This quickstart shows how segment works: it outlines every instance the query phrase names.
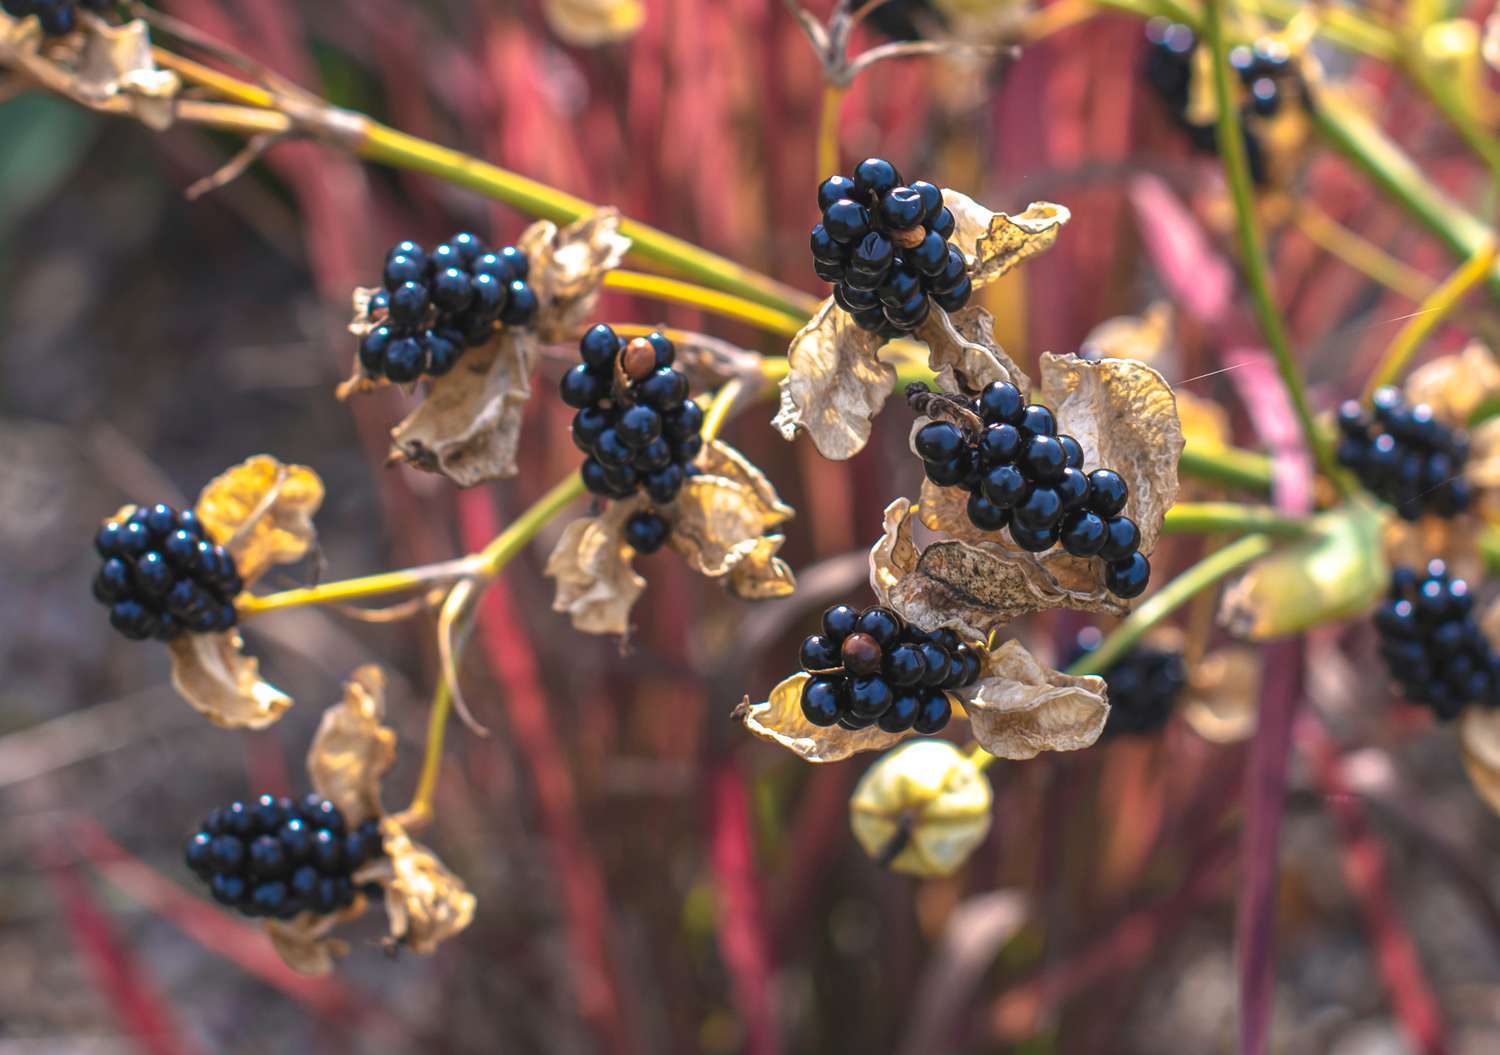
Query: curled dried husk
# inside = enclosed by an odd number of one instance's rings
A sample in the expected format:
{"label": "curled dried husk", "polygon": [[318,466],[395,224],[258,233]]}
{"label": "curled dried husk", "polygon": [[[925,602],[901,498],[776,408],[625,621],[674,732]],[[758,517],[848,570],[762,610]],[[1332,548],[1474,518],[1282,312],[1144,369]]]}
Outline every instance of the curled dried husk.
{"label": "curled dried husk", "polygon": [[1164,301],[1155,301],[1140,315],[1122,315],[1105,320],[1094,327],[1080,344],[1080,354],[1084,359],[1095,360],[1107,358],[1132,359],[1164,371],[1174,370],[1177,365],[1172,335],[1174,318],[1171,303]]}
{"label": "curled dried husk", "polygon": [[270,455],[257,455],[217,476],[202,489],[194,508],[208,535],[231,552],[241,579],[248,585],[254,583],[272,567],[301,560],[314,545],[317,535],[312,521],[324,498],[324,487],[318,475],[306,466],[283,464]]}
{"label": "curled dried husk", "polygon": [[546,571],[558,584],[553,610],[568,613],[576,628],[587,633],[624,635],[628,632],[630,610],[646,584],[630,565],[634,553],[624,541],[624,523],[637,512],[652,509],[670,523],[668,545],[698,573],[721,580],[734,595],[753,600],[784,596],[796,588],[794,575],[778,554],[785,536],[774,530],[791,518],[794,511],[780,500],[768,479],[736,450],[719,440],[710,440],[698,458],[699,474],[688,478],[675,501],[656,508],[643,496],[612,502],[601,516],[580,518],[567,526],[550,556]]}
{"label": "curled dried husk", "polygon": [[946,876],[954,873],[986,838],[992,819],[992,792],[988,779],[971,758],[947,741],[924,739],[900,745],[876,761],[860,780],[849,801],[851,829],[867,854],[895,871],[922,877]]}
{"label": "curled dried husk", "polygon": [[1202,738],[1217,745],[1241,742],[1253,735],[1257,724],[1262,661],[1256,652],[1248,648],[1229,646],[1209,653],[1189,668],[1189,679],[1180,708],[1184,720]]}
{"label": "curled dried husk", "polygon": [[[1119,472],[1129,484],[1129,497],[1124,513],[1138,524],[1143,555],[1153,552],[1166,512],[1176,500],[1178,489],[1177,465],[1184,443],[1175,397],[1160,373],[1140,362],[1120,359],[1085,360],[1076,355],[1043,355],[1038,400],[1054,409],[1059,433],[1074,436],[1084,452],[1084,471],[1105,467]],[[933,583],[890,588],[893,603],[919,603],[910,593],[924,594],[926,606],[958,605],[982,620],[965,619],[969,626],[986,631],[1027,612],[1062,607],[1120,615],[1128,608],[1104,586],[1102,561],[1072,556],[1059,546],[1037,555],[1013,546],[1008,531],[984,532],[973,526],[966,513],[967,493],[923,481],[919,516],[925,526],[955,541],[929,545],[921,563]],[[925,421],[919,418],[912,436]]]}
{"label": "curled dried husk", "polygon": [[915,334],[929,347],[929,367],[935,372],[937,389],[947,392],[978,392],[994,381],[1008,381],[1016,385],[1024,395],[1030,395],[1030,379],[1009,357],[995,339],[993,316],[982,307],[972,305],[950,314],[935,306]]}
{"label": "curled dried husk", "polygon": [[852,317],[830,299],[825,301],[806,326],[793,338],[788,350],[788,374],[780,383],[780,409],[771,424],[789,441],[805,430],[822,456],[839,461],[853,456],[867,444],[874,417],[880,412],[896,381],[896,369],[877,358],[882,339],[860,328]]}
{"label": "curled dried husk", "polygon": [[175,73],[157,68],[153,57],[147,24],[137,19],[115,27],[90,14],[82,13],[78,47],[71,49],[50,48],[34,18],[13,19],[0,13],[0,66],[13,66],[45,87],[92,109],[127,114],[160,132],[172,125],[181,81]]}
{"label": "curled dried husk", "polygon": [[359,895],[351,906],[336,913],[321,915],[308,912],[286,921],[265,920],[263,926],[277,954],[293,970],[308,976],[323,976],[332,973],[338,960],[349,953],[347,941],[330,936],[337,927],[362,915],[369,908],[365,898]]}
{"label": "curled dried husk", "polygon": [[984,656],[982,678],[962,694],[975,740],[988,752],[1002,759],[1027,760],[1045,751],[1070,751],[1090,747],[1102,733],[1109,711],[1105,681],[1097,676],[1074,677],[1050,668],[1036,660],[1018,640],[1010,640]]}
{"label": "curled dried husk", "polygon": [[420,469],[441,474],[460,487],[516,476],[519,439],[525,406],[531,395],[530,380],[536,358],[536,335],[528,330],[503,330],[487,344],[468,351],[447,375],[432,380],[424,401],[392,431],[392,458],[406,461]]}
{"label": "curled dried husk", "polygon": [[1258,641],[1299,633],[1313,626],[1361,616],[1370,610],[1389,585],[1389,569],[1382,547],[1381,514],[1365,502],[1356,500],[1312,519],[1310,534],[1255,561],[1223,592],[1218,615],[1219,623],[1237,637]]}
{"label": "curled dried husk", "polygon": [[421,955],[433,955],[440,943],[464,930],[472,922],[477,901],[463,882],[429,849],[413,840],[399,821],[386,816],[381,823],[384,856],[364,868],[354,877],[357,884],[378,883],[384,890],[391,940]]}
{"label": "curled dried husk", "polygon": [[631,515],[647,507],[642,497],[611,503],[602,515],[578,518],[566,526],[549,557],[545,573],[557,582],[552,610],[569,615],[574,628],[586,633],[624,635],[628,633],[630,610],[645,587],[647,581],[635,572],[631,564],[633,552],[623,541],[623,526]]}
{"label": "curled dried husk", "polygon": [[396,760],[396,732],[384,724],[386,676],[379,666],[367,665],[356,670],[346,684],[342,702],[325,710],[307,756],[307,768],[314,791],[337,806],[351,827],[381,814],[380,781]]}
{"label": "curled dried husk", "polygon": [[1436,419],[1451,427],[1465,430],[1476,409],[1500,392],[1500,366],[1492,352],[1478,342],[1471,342],[1460,352],[1441,356],[1424,364],[1412,372],[1403,387],[1404,398],[1411,404],[1426,404],[1432,408]]}
{"label": "curled dried husk", "polygon": [[630,248],[631,241],[619,232],[620,214],[615,208],[601,208],[561,229],[549,221],[536,221],[523,232],[516,245],[527,254],[529,268],[528,282],[539,300],[534,329],[543,341],[551,343],[577,339],[587,327],[597,304],[605,273],[618,266]]}
{"label": "curled dried husk", "polygon": [[274,723],[292,704],[293,700],[259,677],[258,660],[243,653],[243,639],[236,629],[214,633],[183,633],[168,643],[172,683],[177,692],[197,710],[218,726],[234,729],[263,729]]}
{"label": "curled dried husk", "polygon": [[1066,207],[1048,202],[1032,202],[1023,213],[1014,215],[992,212],[962,193],[951,189],[943,189],[943,200],[957,222],[950,242],[964,252],[969,263],[969,276],[975,289],[994,281],[1024,261],[1049,249],[1072,214]]}
{"label": "curled dried husk", "polygon": [[552,31],[566,43],[581,47],[595,47],[627,40],[639,30],[645,19],[645,7],[639,0],[544,0],[543,12]]}
{"label": "curled dried husk", "polygon": [[852,731],[838,726],[821,727],[807,721],[801,706],[802,689],[811,676],[800,671],[778,683],[765,701],[752,703],[747,696],[734,710],[732,716],[754,735],[785,748],[809,763],[825,763],[841,761],[861,752],[886,749],[916,734],[911,732],[889,733],[874,726]]}

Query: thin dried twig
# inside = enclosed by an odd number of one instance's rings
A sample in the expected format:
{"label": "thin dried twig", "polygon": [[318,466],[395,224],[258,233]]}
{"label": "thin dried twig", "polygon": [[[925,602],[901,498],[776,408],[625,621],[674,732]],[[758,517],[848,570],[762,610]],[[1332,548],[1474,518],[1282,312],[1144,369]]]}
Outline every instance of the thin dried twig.
{"label": "thin dried twig", "polygon": [[207,194],[228,185],[240,176],[274,146],[291,138],[289,133],[264,133],[253,137],[227,162],[215,172],[194,182],[184,191],[187,201],[195,201]]}

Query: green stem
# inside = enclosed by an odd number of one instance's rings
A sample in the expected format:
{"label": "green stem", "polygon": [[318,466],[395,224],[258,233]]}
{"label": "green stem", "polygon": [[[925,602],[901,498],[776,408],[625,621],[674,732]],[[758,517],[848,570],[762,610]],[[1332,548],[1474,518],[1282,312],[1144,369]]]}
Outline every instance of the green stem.
{"label": "green stem", "polygon": [[1307,535],[1310,527],[1306,521],[1286,516],[1269,507],[1244,505],[1230,502],[1205,502],[1201,503],[1180,503],[1167,511],[1161,532],[1165,535],[1237,533],[1257,532],[1275,536],[1295,538]]}
{"label": "green stem", "polygon": [[1237,448],[1216,446],[1206,447],[1189,443],[1183,451],[1179,463],[1179,472],[1196,478],[1258,493],[1267,493],[1271,490],[1273,479],[1270,459],[1261,454]]}
{"label": "green stem", "polygon": [[1205,6],[1206,45],[1212,53],[1217,104],[1218,143],[1236,214],[1236,227],[1253,306],[1293,404],[1305,438],[1323,472],[1342,489],[1342,479],[1330,449],[1317,429],[1283,323],[1272,294],[1267,259],[1256,221],[1254,196],[1237,107],[1233,103],[1232,73],[1222,23],[1222,0],[1209,0]]}
{"label": "green stem", "polygon": [[1215,585],[1238,569],[1270,552],[1274,545],[1268,534],[1249,534],[1211,554],[1186,570],[1143,602],[1094,650],[1082,656],[1065,672],[1076,677],[1105,671],[1156,626],[1197,594]]}

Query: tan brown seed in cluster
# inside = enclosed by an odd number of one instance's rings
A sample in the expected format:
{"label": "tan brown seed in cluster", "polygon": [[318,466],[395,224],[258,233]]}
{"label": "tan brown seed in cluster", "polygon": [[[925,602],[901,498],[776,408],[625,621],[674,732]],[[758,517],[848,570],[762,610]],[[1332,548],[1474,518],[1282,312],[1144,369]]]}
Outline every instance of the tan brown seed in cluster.
{"label": "tan brown seed in cluster", "polygon": [[863,633],[855,633],[846,637],[841,647],[841,657],[845,671],[856,676],[872,674],[879,670],[882,662],[882,651],[878,642],[870,635]]}
{"label": "tan brown seed in cluster", "polygon": [[914,248],[922,243],[925,238],[926,230],[919,224],[911,228],[901,231],[894,231],[889,234],[890,240],[901,248]]}
{"label": "tan brown seed in cluster", "polygon": [[656,351],[650,341],[642,337],[636,337],[628,343],[622,355],[622,366],[625,373],[632,381],[640,381],[650,376],[656,367]]}

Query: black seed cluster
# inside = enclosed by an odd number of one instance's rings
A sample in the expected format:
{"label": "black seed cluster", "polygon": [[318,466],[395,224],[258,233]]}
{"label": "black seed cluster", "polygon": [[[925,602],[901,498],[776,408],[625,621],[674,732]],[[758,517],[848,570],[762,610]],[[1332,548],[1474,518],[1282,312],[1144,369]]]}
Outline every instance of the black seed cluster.
{"label": "black seed cluster", "polygon": [[799,657],[802,669],[813,676],[804,686],[801,704],[804,716],[814,725],[860,729],[875,725],[889,733],[912,730],[928,736],[943,730],[951,717],[951,704],[945,692],[968,687],[978,680],[981,669],[980,656],[948,629],[927,632],[908,624],[888,608],[873,605],[861,612],[845,604],[829,608],[822,617],[822,632],[804,639]]}
{"label": "black seed cluster", "polygon": [[103,562],[91,588],[96,599],[110,608],[110,623],[123,635],[133,640],[172,640],[184,631],[202,633],[228,630],[237,620],[233,599],[244,589],[232,556],[224,547],[210,541],[192,509],[177,510],[164,503],[137,509],[125,520],[106,522],[96,534],[95,547]]}
{"label": "black seed cluster", "polygon": [[[1181,653],[1138,644],[1100,673],[1108,687],[1110,710],[1102,736],[1152,736],[1166,726],[1187,683],[1187,670]],[[1080,632],[1067,666],[1098,647],[1104,637],[1097,628],[1089,627]]]}
{"label": "black seed cluster", "polygon": [[818,277],[834,284],[834,299],[863,329],[889,338],[916,329],[928,316],[931,302],[950,312],[965,306],[972,291],[963,252],[947,243],[955,228],[955,219],[943,203],[941,189],[923,180],[904,185],[893,164],[873,157],[858,164],[852,178],[836,175],[823,182],[817,195],[823,221],[813,227],[810,242]]}
{"label": "black seed cluster", "polygon": [[909,41],[921,39],[930,35],[932,30],[944,27],[948,23],[945,14],[935,6],[932,0],[887,0],[871,8],[864,17],[864,21],[879,33],[898,41]]}
{"label": "black seed cluster", "polygon": [[[1054,415],[1042,405],[1027,404],[1016,385],[994,381],[973,402],[955,401],[959,409],[977,416],[981,427],[976,436],[948,420],[936,420],[920,428],[913,441],[923,461],[927,478],[939,486],[957,486],[970,493],[966,512],[972,524],[983,531],[999,531],[1008,527],[1015,544],[1031,552],[1043,552],[1060,543],[1073,556],[1101,558],[1105,563],[1105,584],[1110,591],[1123,599],[1138,596],[1149,582],[1150,564],[1139,551],[1140,533],[1136,522],[1122,514],[1128,499],[1128,485],[1117,472],[1104,468],[1084,473],[1082,447],[1072,436],[1058,435]],[[907,390],[913,403],[944,398],[926,394],[926,386],[915,385]]]}
{"label": "black seed cluster", "polygon": [[[686,478],[697,473],[694,461],[702,449],[703,411],[690,397],[687,375],[674,369],[675,347],[660,331],[626,341],[607,325],[599,323],[580,340],[581,363],[567,371],[559,387],[563,402],[577,410],[571,428],[574,443],[588,456],[579,471],[588,490],[601,498],[623,499],[642,491],[657,505],[674,502]],[[625,524],[626,540],[638,553],[652,553],[664,544],[670,531],[666,519],[649,509],[633,515]]]}
{"label": "black seed cluster", "polygon": [[350,831],[340,810],[332,803],[314,794],[300,801],[263,795],[252,803],[235,802],[210,814],[184,847],[186,866],[208,885],[215,900],[248,916],[289,919],[303,912],[326,914],[351,905],[357,893],[351,875],[383,853],[378,821],[372,818]]}
{"label": "black seed cluster", "polygon": [[1374,614],[1382,654],[1393,678],[1410,701],[1428,706],[1442,720],[1454,719],[1469,703],[1500,707],[1500,656],[1487,640],[1474,616],[1474,599],[1465,580],[1452,577],[1441,560],[1433,560],[1422,574],[1409,567],[1398,567],[1393,573],[1389,597]]}
{"label": "black seed cluster", "polygon": [[[1212,124],[1198,124],[1187,118],[1194,68],[1194,52],[1199,43],[1190,27],[1157,17],[1147,23],[1148,48],[1145,69],[1146,81],[1166,104],[1177,124],[1185,130],[1196,149],[1208,153],[1217,153],[1216,127]],[[1280,43],[1268,38],[1256,42],[1253,47],[1237,46],[1228,55],[1244,89],[1240,124],[1252,176],[1257,183],[1265,183],[1266,174],[1263,146],[1246,121],[1247,116],[1273,117],[1280,111],[1286,91],[1283,83],[1295,75],[1287,51]]]}
{"label": "black seed cluster", "polygon": [[1385,386],[1373,393],[1370,416],[1366,415],[1357,401],[1349,400],[1339,408],[1338,419],[1341,437],[1337,450],[1338,462],[1354,471],[1366,489],[1394,507],[1403,519],[1416,520],[1426,513],[1449,519],[1469,509],[1472,499],[1472,487],[1463,474],[1469,455],[1468,436],[1437,421],[1431,407],[1425,404],[1408,405],[1396,388]]}
{"label": "black seed cluster", "polygon": [[81,8],[102,13],[117,7],[118,0],[0,0],[0,7],[6,14],[18,19],[33,15],[37,17],[44,33],[49,36],[61,36],[71,32],[77,26],[77,10]]}
{"label": "black seed cluster", "polygon": [[484,344],[494,336],[497,324],[519,328],[530,325],[539,306],[536,294],[528,283],[529,263],[525,254],[513,245],[491,252],[475,234],[461,233],[429,252],[413,241],[400,242],[388,252],[383,274],[383,287],[372,296],[367,313],[377,323],[364,338],[359,349],[360,368],[367,376],[399,383],[415,382],[421,376],[442,376],[452,369],[467,348]]}

